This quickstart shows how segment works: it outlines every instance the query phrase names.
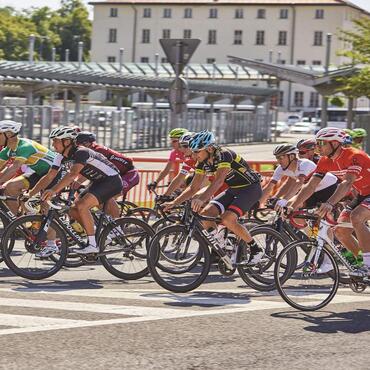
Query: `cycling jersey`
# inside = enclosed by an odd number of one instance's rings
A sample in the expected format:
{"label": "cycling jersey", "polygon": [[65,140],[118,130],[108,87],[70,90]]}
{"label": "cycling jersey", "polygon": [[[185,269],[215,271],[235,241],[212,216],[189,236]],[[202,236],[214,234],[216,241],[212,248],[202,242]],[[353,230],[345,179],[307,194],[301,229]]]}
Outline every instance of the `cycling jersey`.
{"label": "cycling jersey", "polygon": [[188,175],[189,173],[190,172],[195,169],[196,165],[196,160],[195,160],[191,157],[186,157],[184,161],[180,170],[180,173],[184,175]]}
{"label": "cycling jersey", "polygon": [[177,162],[175,161],[180,160],[182,162],[184,161],[185,157],[184,153],[178,150],[173,149],[170,153],[169,160],[169,162]]}
{"label": "cycling jersey", "polygon": [[213,163],[209,163],[208,160],[198,163],[195,170],[195,174],[215,174],[218,169],[222,168],[226,168],[230,169],[225,179],[225,183],[232,188],[240,188],[248,186],[255,183],[260,183],[261,179],[260,174],[251,169],[246,161],[233,151],[228,149],[217,148],[213,154]]}
{"label": "cycling jersey", "polygon": [[0,164],[10,159],[14,159],[14,161],[18,161],[32,169],[38,176],[42,176],[46,174],[49,170],[52,164],[55,157],[56,153],[52,151],[40,144],[32,140],[27,139],[23,138],[18,138],[17,146],[15,150],[10,149],[9,147],[5,147],[0,153]]}
{"label": "cycling jersey", "polygon": [[[293,172],[291,169],[283,169],[280,165],[276,168],[272,177],[272,182],[277,182],[284,176],[292,178],[298,178],[302,176],[305,178],[305,183],[309,180],[316,168],[316,164],[308,159],[298,159],[297,162],[296,168]],[[337,183],[337,177],[330,173],[326,173],[322,180],[314,191],[320,191],[333,185]]]}
{"label": "cycling jersey", "polygon": [[60,154],[57,155],[52,166],[55,169],[59,169],[61,165],[67,162],[79,163],[84,165],[84,166],[80,173],[83,176],[92,181],[96,181],[104,179],[110,177],[114,176],[119,175],[117,168],[101,154],[90,149],[83,147],[78,147],[70,150],[68,157],[65,157]]}
{"label": "cycling jersey", "polygon": [[122,175],[134,169],[133,163],[131,158],[125,157],[123,154],[111,149],[104,146],[100,145],[94,143],[90,148],[95,151],[102,154],[103,155],[112,163],[116,166],[120,173]]}
{"label": "cycling jersey", "polygon": [[334,160],[328,157],[321,157],[316,169],[314,175],[320,178],[323,178],[327,172],[331,172],[340,179],[343,179],[347,173],[356,175],[356,179],[353,185],[360,195],[370,195],[370,157],[365,152],[352,148],[342,148],[338,157],[334,159]]}

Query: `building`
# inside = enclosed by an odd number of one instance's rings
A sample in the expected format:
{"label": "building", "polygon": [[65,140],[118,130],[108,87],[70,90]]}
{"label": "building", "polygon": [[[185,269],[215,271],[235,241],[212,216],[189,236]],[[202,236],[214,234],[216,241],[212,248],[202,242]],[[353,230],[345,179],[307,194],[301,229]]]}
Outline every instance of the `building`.
{"label": "building", "polygon": [[[251,58],[263,61],[271,61],[284,64],[321,66],[325,65],[326,49],[326,36],[329,32],[333,35],[330,59],[331,64],[340,65],[345,61],[343,57],[337,55],[338,50],[345,49],[346,45],[339,37],[340,29],[349,29],[353,27],[352,20],[369,14],[348,1],[340,0],[192,0],[188,1],[172,0],[127,0],[94,1],[94,14],[91,57],[92,61],[109,62],[117,61],[119,48],[125,48],[124,56],[125,61],[138,62],[153,62],[155,54],[159,54],[160,61],[165,62],[165,56],[158,42],[160,38],[200,38],[202,43],[193,56],[191,62],[204,63],[228,63],[227,55]],[[281,94],[278,100],[281,106],[290,111],[303,110],[314,110],[320,103],[318,94],[311,88],[284,82],[280,86]]]}

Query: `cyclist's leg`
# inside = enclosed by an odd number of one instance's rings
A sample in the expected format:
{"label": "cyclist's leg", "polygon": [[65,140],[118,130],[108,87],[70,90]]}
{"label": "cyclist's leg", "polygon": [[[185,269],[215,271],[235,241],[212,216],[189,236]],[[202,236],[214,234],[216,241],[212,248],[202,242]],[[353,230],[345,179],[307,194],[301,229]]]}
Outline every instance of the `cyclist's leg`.
{"label": "cyclist's leg", "polygon": [[351,223],[351,216],[352,208],[355,208],[357,205],[354,207],[351,204],[349,207],[342,211],[338,219],[338,223],[339,225],[335,227],[334,232],[335,236],[345,248],[349,250],[356,256],[358,255],[359,251],[359,247],[357,239],[353,236],[353,229],[348,227],[340,227],[340,223]]}
{"label": "cyclist's leg", "polygon": [[365,265],[370,268],[370,260],[367,258],[365,262],[365,257],[370,256],[370,246],[369,242],[370,238],[370,232],[366,224],[366,221],[370,220],[370,197],[367,197],[362,201],[360,205],[355,208],[351,213],[351,221],[357,236],[359,245],[359,249],[363,252],[364,260]]}
{"label": "cyclist's leg", "polygon": [[126,196],[129,190],[130,190],[135,186],[139,184],[140,178],[139,171],[136,169],[133,170],[129,171],[125,174],[121,176],[122,182],[122,195],[124,200]]}

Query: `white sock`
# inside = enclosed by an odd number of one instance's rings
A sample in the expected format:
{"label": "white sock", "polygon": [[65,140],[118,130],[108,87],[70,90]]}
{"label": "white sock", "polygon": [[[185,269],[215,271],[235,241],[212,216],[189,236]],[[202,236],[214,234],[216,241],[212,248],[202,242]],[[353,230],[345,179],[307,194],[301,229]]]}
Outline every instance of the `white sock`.
{"label": "white sock", "polygon": [[370,267],[370,252],[365,252],[367,253],[363,253],[363,261],[364,265],[368,267],[369,269]]}
{"label": "white sock", "polygon": [[92,236],[88,236],[88,239],[89,245],[96,247],[96,242],[95,235],[90,235]]}
{"label": "white sock", "polygon": [[54,240],[47,240],[46,246],[47,245],[48,247],[52,247],[56,246],[56,241]]}

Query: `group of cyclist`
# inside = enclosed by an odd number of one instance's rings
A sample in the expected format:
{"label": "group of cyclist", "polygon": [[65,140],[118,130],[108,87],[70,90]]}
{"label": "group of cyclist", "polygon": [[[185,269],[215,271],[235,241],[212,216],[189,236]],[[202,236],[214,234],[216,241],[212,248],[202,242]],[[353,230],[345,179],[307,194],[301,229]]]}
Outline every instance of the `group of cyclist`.
{"label": "group of cyclist", "polygon": [[[181,170],[168,186],[165,195],[176,194],[174,199],[164,203],[164,209],[169,210],[190,199],[193,211],[209,217],[221,216],[222,224],[239,238],[247,250],[248,260],[240,262],[248,266],[254,266],[264,259],[264,250],[259,246],[239,219],[259,202],[263,203],[273,196],[276,210],[288,214],[302,207],[315,208],[321,217],[326,217],[341,200],[350,197],[345,209],[341,212],[335,232],[336,238],[356,256],[362,251],[364,265],[353,272],[355,276],[370,278],[370,245],[366,242],[370,237],[370,232],[366,224],[370,217],[370,158],[364,151],[350,146],[350,135],[353,146],[357,147],[366,135],[364,130],[356,129],[349,132],[336,128],[328,127],[320,130],[313,139],[299,141],[297,145],[285,144],[278,145],[273,152],[278,164],[269,183],[262,189],[261,175],[250,167],[246,160],[232,150],[219,146],[212,132],[205,130],[194,134],[183,128],[172,129],[169,134],[172,148],[167,166],[147,188],[152,192],[169,173],[177,161],[182,162]],[[95,237],[94,221],[90,209],[104,205],[106,212],[115,218],[119,217],[119,209],[115,199],[121,194],[125,194],[139,182],[139,175],[131,159],[116,151],[97,144],[95,135],[73,126],[63,126],[52,130],[49,136],[52,141],[53,151],[34,141],[19,137],[22,125],[17,122],[5,120],[0,122],[0,144],[3,148],[0,152],[0,183],[4,188],[5,195],[13,196],[41,194],[42,201],[48,201],[67,187],[78,188],[83,184],[87,185],[86,189],[78,196],[69,212],[70,218],[80,223],[85,230],[88,242],[85,248],[78,250],[79,254],[91,254],[99,251]],[[203,225],[211,238],[215,239],[223,249],[227,242],[214,221],[203,221]],[[37,254],[41,257],[48,257],[58,251],[55,241],[48,235],[47,243]],[[15,215],[21,209],[16,201],[8,201],[9,208]],[[342,222],[350,222],[354,228],[340,227]],[[272,193],[277,184],[283,182],[276,194]],[[324,262],[321,267],[322,273],[327,271]]]}

